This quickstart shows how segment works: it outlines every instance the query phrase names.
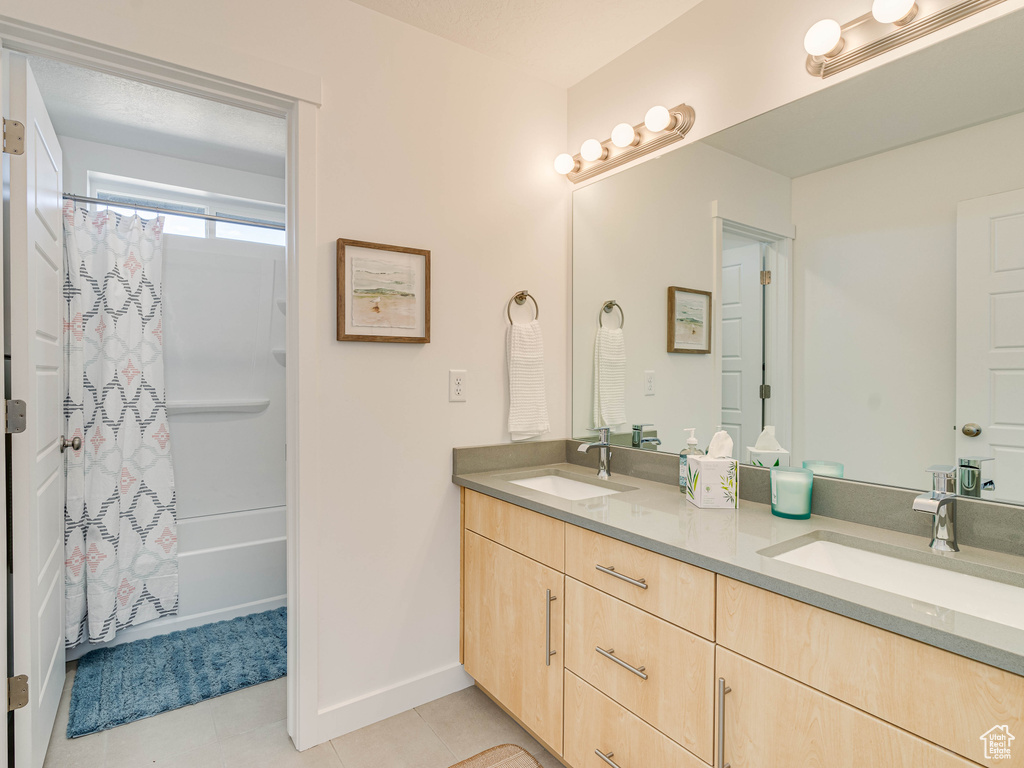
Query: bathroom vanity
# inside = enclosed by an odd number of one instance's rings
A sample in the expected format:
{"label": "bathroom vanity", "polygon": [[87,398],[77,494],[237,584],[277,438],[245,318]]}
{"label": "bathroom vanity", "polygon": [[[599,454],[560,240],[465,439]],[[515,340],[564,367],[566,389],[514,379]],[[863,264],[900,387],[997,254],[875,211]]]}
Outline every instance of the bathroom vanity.
{"label": "bathroom vanity", "polygon": [[[461,471],[457,463],[454,482],[462,487],[462,662],[481,688],[571,768],[660,768],[828,766],[1024,766],[1024,748],[1013,748],[1009,736],[1024,738],[1024,629],[844,579],[776,557],[811,542],[831,541],[929,566],[927,539],[822,516],[796,522],[772,517],[767,505],[742,500],[737,510],[696,509],[671,485],[617,473],[608,484],[583,466],[561,463]],[[955,557],[958,573],[998,575],[999,586],[1024,592],[1024,558],[966,547]],[[539,476],[590,485],[605,495],[573,500],[516,483]],[[1001,744],[1010,745],[1010,757],[994,761],[985,756]]]}

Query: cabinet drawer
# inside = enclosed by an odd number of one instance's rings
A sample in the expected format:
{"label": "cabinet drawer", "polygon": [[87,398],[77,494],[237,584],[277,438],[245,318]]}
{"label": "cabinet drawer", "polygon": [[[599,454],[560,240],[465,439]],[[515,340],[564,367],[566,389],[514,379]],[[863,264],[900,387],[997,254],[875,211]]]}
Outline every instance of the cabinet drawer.
{"label": "cabinet drawer", "polygon": [[467,489],[465,500],[465,524],[466,528],[559,571],[564,571],[564,534],[565,526],[563,522],[532,511]]}
{"label": "cabinet drawer", "polygon": [[[565,666],[593,686],[707,762],[712,761],[714,658],[713,644],[643,611],[570,578],[566,578],[565,633]],[[646,679],[622,664],[639,669]]]}
{"label": "cabinet drawer", "polygon": [[[579,580],[710,640],[714,639],[715,575],[711,572],[569,524],[565,533],[565,572]],[[636,581],[641,581],[644,586],[637,586]]]}
{"label": "cabinet drawer", "polygon": [[[995,726],[1007,726],[1011,734],[1024,735],[1024,678],[925,644],[725,577],[718,577],[718,640],[721,645],[893,724],[980,763],[986,763],[982,735]],[[1001,766],[1024,767],[1024,749],[1013,749],[1013,758],[998,761]]]}
{"label": "cabinet drawer", "polygon": [[[735,768],[771,768],[813,766],[827,766],[831,768],[924,768],[978,768],[961,757],[729,651],[719,646],[716,655],[717,673],[731,690],[724,696],[724,749],[720,764],[730,764]],[[934,701],[921,701],[922,708],[930,708]]]}
{"label": "cabinet drawer", "polygon": [[567,763],[575,768],[612,768],[594,752],[599,750],[619,768],[708,768],[705,764],[636,716],[568,671],[565,674],[564,757]]}

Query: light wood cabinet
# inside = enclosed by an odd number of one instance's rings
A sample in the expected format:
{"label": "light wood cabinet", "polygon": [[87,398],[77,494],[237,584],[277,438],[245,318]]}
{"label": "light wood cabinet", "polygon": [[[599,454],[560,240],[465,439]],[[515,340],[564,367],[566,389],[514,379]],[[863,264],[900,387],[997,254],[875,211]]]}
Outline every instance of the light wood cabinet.
{"label": "light wood cabinet", "polygon": [[712,643],[571,578],[566,578],[565,637],[565,667],[708,763],[712,757],[713,725],[714,649]]}
{"label": "light wood cabinet", "polygon": [[464,503],[465,528],[564,573],[564,533],[566,526],[563,522],[506,502],[466,489]]}
{"label": "light wood cabinet", "polygon": [[600,750],[617,768],[708,768],[705,764],[647,723],[567,670],[565,676],[565,761],[574,768],[610,768],[609,763],[597,755],[596,750]]}
{"label": "light wood cabinet", "polygon": [[[980,764],[1024,768],[1024,746],[1000,761],[986,760],[984,734],[1003,726],[1024,745],[1024,678],[907,638],[663,556],[466,489],[462,493],[462,651],[466,670],[488,694],[572,768],[611,768],[595,749],[621,768],[704,768],[722,758],[734,768],[779,768],[791,766],[917,768],[976,768]],[[724,678],[732,692],[718,699],[717,679]],[[716,734],[724,736],[724,756],[718,756]],[[725,707],[719,724],[719,701]]]}
{"label": "light wood cabinet", "polygon": [[570,525],[565,531],[565,573],[570,576],[710,640],[715,640],[715,573],[664,556],[624,542]]}
{"label": "light wood cabinet", "polygon": [[548,746],[562,754],[564,578],[563,574],[473,532],[466,530],[464,542],[464,663],[466,671],[484,688]]}
{"label": "light wood cabinet", "polygon": [[[1010,733],[1024,736],[1024,678],[919,642],[731,579],[719,577],[718,643],[856,707],[980,763],[985,763],[983,734],[995,726],[1007,726]],[[1019,748],[1011,758],[998,761],[1001,766],[1020,768],[1024,765],[1024,748]]]}
{"label": "light wood cabinet", "polygon": [[[735,768],[779,768],[783,766],[827,766],[831,768],[865,768],[869,766],[894,768],[977,768],[967,760],[758,664],[718,646],[716,653],[717,673],[732,690],[724,696],[724,742],[723,761]],[[931,702],[921,702],[923,708]]]}

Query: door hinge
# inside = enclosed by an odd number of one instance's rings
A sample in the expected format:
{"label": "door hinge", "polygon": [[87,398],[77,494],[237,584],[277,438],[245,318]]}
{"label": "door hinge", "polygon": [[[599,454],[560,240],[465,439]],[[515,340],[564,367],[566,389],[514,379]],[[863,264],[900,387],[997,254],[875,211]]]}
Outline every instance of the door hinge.
{"label": "door hinge", "polygon": [[18,155],[24,154],[24,147],[25,127],[23,123],[17,121],[3,118],[3,153]]}
{"label": "door hinge", "polygon": [[7,692],[8,712],[16,710],[25,707],[29,701],[28,675],[20,675],[8,678],[7,683]]}
{"label": "door hinge", "polygon": [[21,400],[5,400],[5,433],[10,434],[21,433],[25,431],[27,422],[26,414],[27,410],[25,401]]}
{"label": "door hinge", "polygon": [[760,272],[760,285],[767,285],[771,284],[772,276],[772,272],[769,270],[764,270]]}
{"label": "door hinge", "polygon": [[767,384],[762,384],[759,388],[759,397],[763,400],[770,399],[771,395],[771,386]]}

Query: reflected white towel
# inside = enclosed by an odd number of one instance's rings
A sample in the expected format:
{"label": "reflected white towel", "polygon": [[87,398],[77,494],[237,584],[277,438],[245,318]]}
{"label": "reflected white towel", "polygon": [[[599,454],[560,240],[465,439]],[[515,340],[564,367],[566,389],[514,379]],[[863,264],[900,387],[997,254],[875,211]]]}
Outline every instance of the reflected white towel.
{"label": "reflected white towel", "polygon": [[619,328],[599,328],[596,336],[594,363],[594,427],[616,426],[625,422],[625,352],[623,331]]}
{"label": "reflected white towel", "polygon": [[510,399],[508,425],[512,440],[525,440],[549,432],[549,423],[546,399],[543,338],[539,321],[533,319],[531,323],[510,325],[507,335],[507,353]]}

